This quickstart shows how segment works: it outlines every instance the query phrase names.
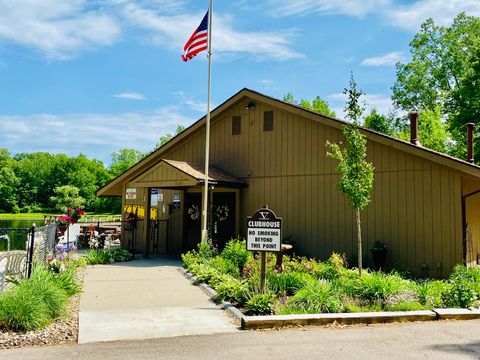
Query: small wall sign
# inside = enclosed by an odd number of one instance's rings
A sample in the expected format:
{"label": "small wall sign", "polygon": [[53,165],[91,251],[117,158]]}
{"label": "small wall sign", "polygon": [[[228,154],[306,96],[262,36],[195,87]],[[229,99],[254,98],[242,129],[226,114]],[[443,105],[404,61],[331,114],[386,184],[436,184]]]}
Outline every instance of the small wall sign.
{"label": "small wall sign", "polygon": [[153,207],[157,207],[158,205],[159,200],[158,191],[157,189],[151,189],[151,196],[150,200],[151,202],[150,206]]}
{"label": "small wall sign", "polygon": [[281,252],[281,242],[282,218],[278,218],[273,211],[267,208],[261,208],[255,212],[252,216],[247,218],[247,250],[252,251],[260,251]]}
{"label": "small wall sign", "polygon": [[136,188],[127,188],[126,191],[126,197],[124,198],[129,199],[136,199]]}

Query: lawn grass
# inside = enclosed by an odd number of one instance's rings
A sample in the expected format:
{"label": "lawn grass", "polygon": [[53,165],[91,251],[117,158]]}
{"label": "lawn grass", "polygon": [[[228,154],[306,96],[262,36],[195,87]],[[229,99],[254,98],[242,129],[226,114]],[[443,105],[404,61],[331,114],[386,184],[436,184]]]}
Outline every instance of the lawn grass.
{"label": "lawn grass", "polygon": [[7,213],[1,213],[0,216],[0,220],[43,220],[45,214],[41,213],[21,213],[17,214]]}

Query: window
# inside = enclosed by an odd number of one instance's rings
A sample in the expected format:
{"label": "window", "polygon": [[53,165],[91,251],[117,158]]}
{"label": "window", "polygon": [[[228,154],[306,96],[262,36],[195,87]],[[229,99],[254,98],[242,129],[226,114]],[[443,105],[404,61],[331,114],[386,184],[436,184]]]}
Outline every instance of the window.
{"label": "window", "polygon": [[233,116],[232,119],[232,135],[239,135],[241,132],[241,117],[239,116]]}
{"label": "window", "polygon": [[273,131],[273,111],[265,111],[264,114],[264,121],[263,130],[266,131]]}

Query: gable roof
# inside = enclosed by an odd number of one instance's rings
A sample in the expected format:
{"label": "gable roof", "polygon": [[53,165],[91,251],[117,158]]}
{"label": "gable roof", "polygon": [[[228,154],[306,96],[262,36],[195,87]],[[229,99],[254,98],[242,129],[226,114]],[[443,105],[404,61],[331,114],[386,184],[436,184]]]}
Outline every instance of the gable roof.
{"label": "gable roof", "polygon": [[[443,166],[449,167],[476,178],[480,178],[480,166],[419,146],[410,143],[379,132],[362,127],[359,127],[368,139],[437,163]],[[185,139],[189,136],[205,127],[206,116],[204,116],[159,148],[153,151],[143,159],[122,174],[118,176],[97,191],[97,196],[118,196],[117,194],[121,193],[121,186],[122,182],[137,176],[151,167],[160,161],[165,153],[181,143]],[[306,109],[294,104],[288,103],[247,88],[243,88],[212,111],[211,116],[212,120],[232,106],[242,100],[248,99],[260,101],[313,120],[334,128],[340,129],[349,123],[343,120],[324,115],[311,110]]]}

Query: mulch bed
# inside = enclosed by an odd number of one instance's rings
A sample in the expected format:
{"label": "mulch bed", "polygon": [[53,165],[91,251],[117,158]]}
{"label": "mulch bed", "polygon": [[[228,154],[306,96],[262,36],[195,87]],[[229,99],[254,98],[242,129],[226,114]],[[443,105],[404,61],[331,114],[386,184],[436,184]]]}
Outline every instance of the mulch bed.
{"label": "mulch bed", "polygon": [[[78,338],[78,317],[80,301],[80,293],[70,298],[70,302],[67,308],[67,316],[56,319],[49,325],[42,329],[34,331],[22,332],[2,332],[0,329],[0,349],[5,349],[23,347],[76,343]],[[77,269],[77,279],[82,285],[86,269],[84,266]]]}

